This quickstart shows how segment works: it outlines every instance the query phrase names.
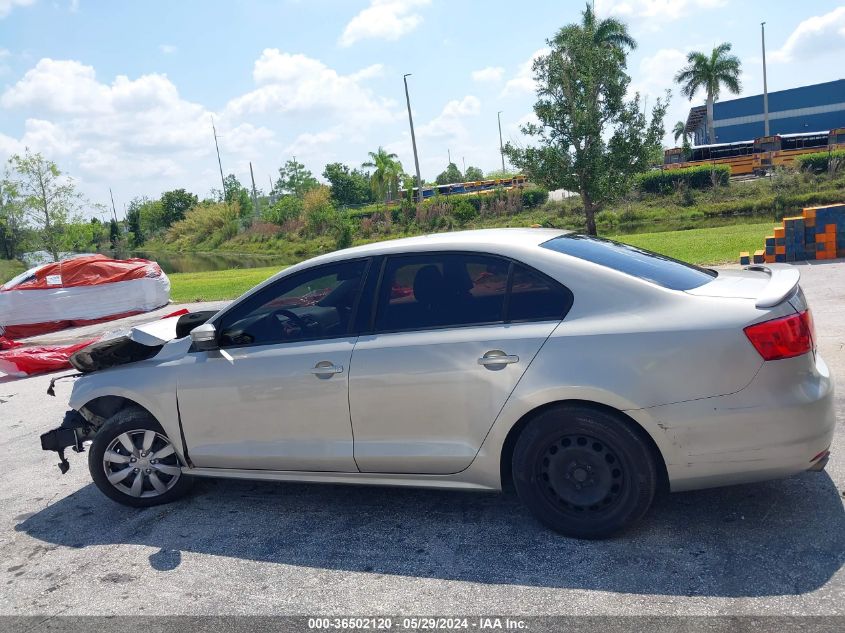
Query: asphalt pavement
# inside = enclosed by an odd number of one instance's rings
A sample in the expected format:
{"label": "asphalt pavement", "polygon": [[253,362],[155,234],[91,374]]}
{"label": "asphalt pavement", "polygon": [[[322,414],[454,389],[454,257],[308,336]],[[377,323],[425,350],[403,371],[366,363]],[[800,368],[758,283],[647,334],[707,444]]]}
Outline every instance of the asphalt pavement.
{"label": "asphalt pavement", "polygon": [[[40,450],[39,435],[61,422],[71,384],[59,383],[55,399],[44,394],[51,376],[0,380],[0,547],[4,558],[0,572],[0,615],[195,614],[414,614],[473,615],[498,614],[845,615],[845,383],[845,261],[801,265],[802,283],[815,315],[820,350],[837,377],[837,429],[828,470],[765,483],[664,496],[637,528],[611,541],[576,541],[552,533],[533,520],[513,495],[386,488],[200,480],[189,498],[168,506],[139,510],[119,506],[101,495],[91,482],[84,455],[70,454],[71,471],[60,475],[55,454]],[[113,323],[41,337],[39,343],[78,341],[123,324]],[[156,314],[133,317],[132,322],[145,321],[182,306],[169,306]]]}

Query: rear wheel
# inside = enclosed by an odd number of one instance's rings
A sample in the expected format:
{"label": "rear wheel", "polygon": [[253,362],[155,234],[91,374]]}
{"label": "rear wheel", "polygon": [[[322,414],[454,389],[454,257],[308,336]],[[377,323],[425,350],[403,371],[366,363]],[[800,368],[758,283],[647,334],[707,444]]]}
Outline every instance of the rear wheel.
{"label": "rear wheel", "polygon": [[657,485],[657,473],[650,449],[625,420],[600,410],[579,406],[560,406],[542,413],[525,428],[516,442],[513,459],[513,481],[519,497],[540,521],[562,534],[579,538],[606,538],[627,528],[643,517],[652,503]]}
{"label": "rear wheel", "polygon": [[182,473],[180,463],[174,447],[158,422],[146,411],[134,408],[119,411],[105,423],[95,436],[89,452],[89,468],[93,481],[102,492],[117,502],[134,507],[145,507],[167,503],[184,495],[191,487],[191,478]]}

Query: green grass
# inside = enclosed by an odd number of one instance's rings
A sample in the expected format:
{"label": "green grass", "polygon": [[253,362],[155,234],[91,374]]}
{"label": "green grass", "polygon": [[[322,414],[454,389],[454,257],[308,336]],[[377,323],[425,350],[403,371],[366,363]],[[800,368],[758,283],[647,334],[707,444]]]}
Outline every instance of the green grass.
{"label": "green grass", "polygon": [[757,224],[742,224],[710,228],[610,236],[613,239],[695,264],[739,263],[739,251],[753,251],[764,248],[764,237],[772,234],[773,223],[768,222]]}
{"label": "green grass", "polygon": [[264,268],[238,269],[192,273],[173,273],[168,276],[171,282],[171,299],[176,303],[233,299],[279,271],[280,267],[266,267]]}
{"label": "green grass", "polygon": [[24,272],[25,268],[24,264],[17,260],[10,260],[0,259],[0,284],[2,284],[19,274]]}
{"label": "green grass", "polygon": [[[737,262],[740,250],[753,251],[763,247],[763,238],[772,232],[773,223],[769,223],[745,224],[711,228],[609,236],[617,240],[696,264],[714,264]],[[240,269],[194,273],[175,273],[169,275],[172,285],[171,298],[176,303],[233,299],[280,270],[277,266],[264,268]]]}

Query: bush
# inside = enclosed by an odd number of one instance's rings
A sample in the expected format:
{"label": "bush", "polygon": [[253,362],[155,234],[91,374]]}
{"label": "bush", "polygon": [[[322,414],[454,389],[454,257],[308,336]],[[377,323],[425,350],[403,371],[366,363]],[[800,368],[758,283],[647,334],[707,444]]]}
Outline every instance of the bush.
{"label": "bush", "polygon": [[348,248],[352,246],[354,229],[353,223],[348,218],[339,218],[336,224],[335,231],[335,246],[337,250]]}
{"label": "bush", "polygon": [[215,248],[238,233],[240,207],[235,203],[215,203],[207,204],[203,203],[189,210],[183,219],[176,222],[169,228],[166,234],[166,241],[177,249]]}
{"label": "bush", "polygon": [[635,185],[641,192],[660,194],[670,193],[680,186],[685,186],[690,189],[706,189],[715,185],[724,186],[728,184],[730,176],[730,168],[726,165],[703,165],[684,169],[662,170],[656,170],[639,174],[635,178]]}
{"label": "bush", "polygon": [[837,164],[845,163],[845,150],[837,150],[830,152],[821,152],[803,155],[796,157],[795,162],[799,169],[803,171],[809,171],[817,173],[828,171],[831,162],[835,160]]}
{"label": "bush", "polygon": [[337,220],[337,212],[331,201],[330,190],[327,186],[320,186],[306,192],[303,199],[303,210],[305,218],[306,227],[309,233],[314,236],[320,235],[326,233],[328,229],[334,226]]}
{"label": "bush", "polygon": [[303,211],[303,201],[296,197],[291,195],[286,195],[276,202],[276,204],[264,210],[263,215],[264,220],[268,221],[280,226],[284,225],[287,221],[298,219],[301,215]]}
{"label": "bush", "polygon": [[521,192],[522,204],[524,208],[531,208],[543,205],[548,199],[549,194],[547,190],[537,187],[523,188]]}
{"label": "bush", "polygon": [[451,214],[460,225],[464,225],[478,217],[479,213],[478,209],[468,200],[458,199],[452,205]]}

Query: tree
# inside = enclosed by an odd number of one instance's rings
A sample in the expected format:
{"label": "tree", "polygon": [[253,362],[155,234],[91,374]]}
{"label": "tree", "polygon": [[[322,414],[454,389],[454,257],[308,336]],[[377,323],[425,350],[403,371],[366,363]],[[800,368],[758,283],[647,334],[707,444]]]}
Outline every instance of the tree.
{"label": "tree", "polygon": [[162,193],[161,198],[161,207],[163,228],[167,228],[177,221],[184,219],[187,212],[198,204],[198,199],[196,195],[188,192],[184,189],[178,189]]}
{"label": "tree", "polygon": [[732,47],[730,43],[723,43],[713,49],[709,56],[701,52],[693,51],[687,55],[688,65],[681,69],[675,76],[675,82],[681,86],[681,94],[692,100],[697,91],[701,88],[706,92],[706,107],[708,139],[710,144],[716,142],[713,114],[714,103],[719,97],[723,85],[732,93],[737,95],[741,90],[740,78],[741,63],[738,57],[729,54]]}
{"label": "tree", "polygon": [[249,216],[253,211],[253,207],[251,197],[247,189],[243,187],[237,178],[234,174],[230,174],[225,177],[223,182],[224,188],[224,194],[223,198],[226,203],[238,205],[239,215],[242,218]]}
{"label": "tree", "polygon": [[143,203],[143,199],[135,198],[129,204],[126,215],[126,222],[128,230],[130,233],[130,243],[134,248],[144,244],[145,238],[141,223],[141,208]]}
{"label": "tree", "polygon": [[20,246],[25,232],[25,221],[23,209],[14,183],[9,180],[9,173],[0,183],[0,256],[7,259],[14,259],[19,253]]}
{"label": "tree", "polygon": [[369,152],[370,160],[362,164],[362,167],[374,169],[370,179],[373,192],[386,203],[392,200],[393,194],[398,192],[399,184],[404,171],[395,153],[389,153],[380,146],[376,152]]}
{"label": "tree", "polygon": [[450,162],[445,171],[440,173],[436,178],[435,181],[438,185],[462,182],[464,178],[460,171],[455,164]]}
{"label": "tree", "polygon": [[688,135],[686,131],[686,125],[684,121],[679,120],[675,124],[673,128],[673,137],[676,144],[681,137],[686,143]]}
{"label": "tree", "polygon": [[466,181],[478,181],[483,180],[484,176],[482,169],[472,166],[466,168],[466,173],[465,171],[464,177]]}
{"label": "tree", "polygon": [[17,178],[10,181],[19,194],[25,216],[36,228],[41,246],[58,262],[59,256],[60,238],[69,216],[81,207],[84,201],[83,197],[78,193],[72,180],[64,176],[55,163],[46,159],[39,153],[33,153],[27,148],[23,157],[15,154],[8,160],[13,172],[17,174]]}
{"label": "tree", "polygon": [[639,106],[639,94],[629,101],[625,100],[630,78],[626,72],[626,53],[636,45],[623,22],[610,18],[598,21],[588,4],[582,15],[581,23],[564,26],[548,43],[551,52],[536,59],[533,66],[538,98],[533,108],[539,122],[522,126],[523,133],[536,139],[536,144],[524,148],[508,143],[504,151],[513,163],[534,181],[550,189],[562,188],[580,192],[588,233],[596,235],[595,214],[602,205],[616,196],[627,187],[633,174],[647,170],[650,155],[659,147],[664,134],[663,123],[667,99],[657,99],[649,123]]}
{"label": "tree", "polygon": [[294,159],[290,159],[283,166],[279,168],[279,177],[274,184],[271,193],[277,195],[291,194],[299,198],[303,198],[306,192],[320,185],[320,183],[305,166]]}
{"label": "tree", "polygon": [[111,219],[109,226],[109,238],[110,244],[112,249],[117,249],[119,245],[120,239],[120,229],[118,223],[115,219]]}
{"label": "tree", "polygon": [[373,202],[373,197],[369,182],[369,173],[350,168],[342,163],[332,163],[326,165],[322,175],[331,184],[331,196],[335,203],[341,205],[358,205]]}

